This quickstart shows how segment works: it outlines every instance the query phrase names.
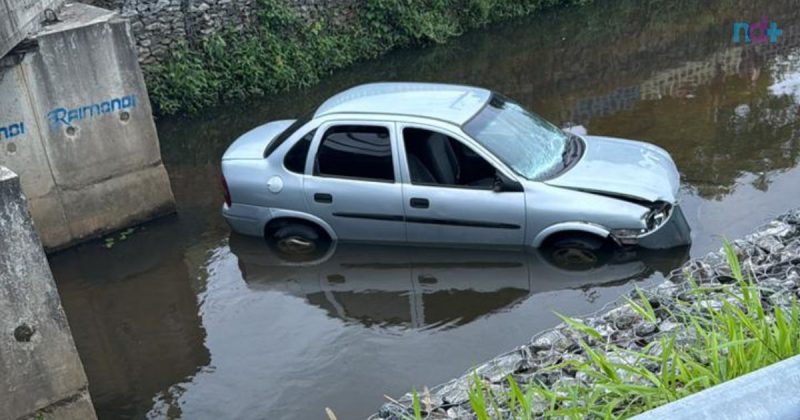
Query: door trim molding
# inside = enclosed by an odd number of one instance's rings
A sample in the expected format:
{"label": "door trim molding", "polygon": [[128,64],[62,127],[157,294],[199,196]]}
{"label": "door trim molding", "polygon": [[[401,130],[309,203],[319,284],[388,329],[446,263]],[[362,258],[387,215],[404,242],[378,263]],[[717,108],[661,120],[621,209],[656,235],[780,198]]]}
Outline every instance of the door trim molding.
{"label": "door trim molding", "polygon": [[468,227],[486,228],[516,230],[522,229],[520,225],[515,224],[453,219],[432,218],[424,217],[383,214],[356,213],[340,212],[334,212],[333,216],[337,217],[389,221],[396,221],[400,222],[404,221],[410,223]]}

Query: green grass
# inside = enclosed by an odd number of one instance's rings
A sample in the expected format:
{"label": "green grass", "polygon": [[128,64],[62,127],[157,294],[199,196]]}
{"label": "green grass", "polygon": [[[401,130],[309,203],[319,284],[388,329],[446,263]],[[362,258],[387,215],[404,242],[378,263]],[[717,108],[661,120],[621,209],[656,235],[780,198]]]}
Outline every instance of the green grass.
{"label": "green grass", "polygon": [[[566,368],[585,378],[588,383],[573,381],[549,387],[537,382],[520,385],[509,375],[507,391],[497,392],[476,375],[472,376],[469,398],[471,408],[479,419],[502,418],[529,419],[533,417],[556,418],[626,418],[660,406],[769,365],[800,353],[800,308],[794,299],[786,307],[774,306],[771,310],[766,307],[752,275],[745,274],[732,247],[727,242],[724,247],[726,257],[738,287],[700,285],[690,280],[689,293],[695,296],[697,300],[677,304],[667,311],[667,317],[680,323],[695,333],[681,337],[674,333],[664,334],[641,350],[636,351],[605,344],[590,346],[587,341],[603,342],[600,333],[581,321],[563,318],[569,327],[585,338],[579,342],[586,360],[573,360],[547,368],[556,371]],[[637,301],[631,300],[627,302],[645,320],[656,321],[656,312],[640,290]],[[697,303],[710,293],[725,296],[721,307],[699,307]],[[547,408],[532,412],[533,401],[545,401]],[[416,412],[413,418],[422,419],[423,413]]]}

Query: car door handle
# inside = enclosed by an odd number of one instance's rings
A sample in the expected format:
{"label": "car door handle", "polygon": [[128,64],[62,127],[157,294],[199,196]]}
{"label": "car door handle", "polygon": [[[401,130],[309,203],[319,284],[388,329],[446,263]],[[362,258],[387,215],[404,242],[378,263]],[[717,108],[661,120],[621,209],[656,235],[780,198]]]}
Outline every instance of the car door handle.
{"label": "car door handle", "polygon": [[429,208],[430,204],[428,199],[422,198],[412,198],[411,197],[410,202],[411,207],[418,208]]}
{"label": "car door handle", "polygon": [[422,274],[418,276],[418,282],[421,284],[428,284],[432,285],[438,283],[438,279],[434,276],[425,274]]}
{"label": "car door handle", "polygon": [[325,193],[315,193],[314,196],[314,201],[320,203],[331,203],[333,202],[333,198],[331,194]]}

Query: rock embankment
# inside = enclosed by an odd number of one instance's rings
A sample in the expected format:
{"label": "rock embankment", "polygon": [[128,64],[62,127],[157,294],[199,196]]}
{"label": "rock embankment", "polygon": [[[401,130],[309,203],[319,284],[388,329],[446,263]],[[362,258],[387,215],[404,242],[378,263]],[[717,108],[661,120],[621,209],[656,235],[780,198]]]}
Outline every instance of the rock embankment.
{"label": "rock embankment", "polygon": [[[701,314],[710,308],[717,309],[741,294],[740,285],[731,271],[723,250],[690,261],[671,273],[664,282],[654,287],[631,293],[630,300],[637,300],[644,296],[653,308],[656,316],[654,321],[646,319],[623,298],[606,310],[579,320],[601,334],[602,340],[594,339],[563,324],[534,336],[530,342],[481,365],[462,376],[434,388],[421,397],[428,419],[473,418],[469,400],[469,390],[476,374],[494,391],[508,391],[509,384],[506,379],[510,374],[520,385],[537,381],[554,389],[566,384],[591,383],[591,379],[561,363],[571,360],[588,360],[579,342],[584,341],[591,347],[602,350],[612,348],[659,353],[658,339],[666,334],[674,336],[678,344],[694,340],[692,327],[681,321],[687,319],[687,315]],[[763,226],[744,238],[732,243],[744,272],[753,278],[767,310],[776,306],[789,307],[792,301],[800,297],[800,210],[795,210]],[[372,420],[390,420],[406,418],[413,412],[411,395],[407,394],[397,401],[384,404]],[[542,414],[547,407],[546,401],[532,401],[532,411]],[[660,366],[653,366],[651,370],[660,371]],[[610,358],[626,356],[610,354]],[[690,290],[692,282],[698,286]]]}

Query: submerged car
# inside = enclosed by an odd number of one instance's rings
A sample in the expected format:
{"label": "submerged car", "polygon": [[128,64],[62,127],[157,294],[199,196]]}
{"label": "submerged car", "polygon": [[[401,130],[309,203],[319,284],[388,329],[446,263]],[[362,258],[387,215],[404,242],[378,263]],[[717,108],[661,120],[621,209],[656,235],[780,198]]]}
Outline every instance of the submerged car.
{"label": "submerged car", "polygon": [[358,86],[337,94],[301,119],[273,121],[249,131],[233,143],[222,157],[222,183],[226,194],[222,214],[235,232],[266,238],[273,247],[287,254],[314,253],[335,240],[434,245],[536,247],[546,243],[563,257],[612,243],[665,249],[690,243],[690,231],[678,204],[679,174],[668,152],[656,146],[631,140],[570,134],[498,93],[481,88],[453,85],[418,83],[377,83]]}

